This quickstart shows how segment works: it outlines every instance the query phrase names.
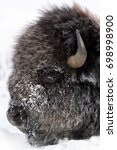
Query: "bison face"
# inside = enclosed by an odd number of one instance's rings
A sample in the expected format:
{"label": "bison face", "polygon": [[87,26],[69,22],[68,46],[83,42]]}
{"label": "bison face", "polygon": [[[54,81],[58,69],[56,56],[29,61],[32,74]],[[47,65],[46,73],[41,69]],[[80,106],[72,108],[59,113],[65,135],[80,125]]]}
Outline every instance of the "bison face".
{"label": "bison face", "polygon": [[[85,22],[85,15],[84,20],[78,17],[80,15],[72,16],[71,22],[67,19],[68,15],[64,16],[64,22],[63,19],[63,15],[59,12],[60,10],[56,8],[57,13],[61,16],[56,19],[55,9],[53,12],[48,12],[46,15],[50,14],[49,20],[46,20],[48,16],[43,19],[30,27],[19,40],[16,46],[16,50],[13,59],[14,64],[13,71],[9,80],[9,88],[11,99],[9,104],[9,108],[7,112],[7,116],[10,123],[17,127],[23,132],[27,134],[30,143],[34,145],[41,145],[54,144],[58,142],[58,139],[61,139],[65,137],[72,138],[86,138],[92,136],[90,135],[99,134],[99,29],[96,24],[93,24],[91,20]],[[84,29],[82,30],[77,22],[84,21]],[[76,29],[82,32],[83,40],[78,34]],[[79,15],[79,10],[73,8],[74,12]],[[95,30],[91,28],[87,29],[89,22]],[[66,51],[66,42],[69,47],[69,51]],[[74,66],[74,63],[77,63],[77,60],[79,60],[78,64]],[[71,11],[71,9],[65,9],[65,11]],[[84,37],[90,36],[88,40]],[[50,20],[55,21],[52,24]],[[88,34],[91,29],[92,33]],[[74,55],[76,60],[74,62]],[[60,28],[58,33],[58,27]],[[91,53],[91,47],[93,51]],[[73,58],[69,57],[73,55]],[[85,128],[85,134],[83,131]],[[52,19],[51,17],[55,17]],[[53,30],[51,29],[53,26]]]}

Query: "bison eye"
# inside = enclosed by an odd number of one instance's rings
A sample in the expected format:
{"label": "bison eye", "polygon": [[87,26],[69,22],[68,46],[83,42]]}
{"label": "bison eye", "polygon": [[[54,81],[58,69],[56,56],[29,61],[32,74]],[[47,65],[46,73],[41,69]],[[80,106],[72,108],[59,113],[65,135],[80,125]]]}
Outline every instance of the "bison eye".
{"label": "bison eye", "polygon": [[46,69],[45,68],[41,70],[39,70],[37,71],[38,77],[38,83],[46,84],[59,82],[63,79],[64,75],[63,72],[60,72],[56,70],[48,69],[50,68]]}

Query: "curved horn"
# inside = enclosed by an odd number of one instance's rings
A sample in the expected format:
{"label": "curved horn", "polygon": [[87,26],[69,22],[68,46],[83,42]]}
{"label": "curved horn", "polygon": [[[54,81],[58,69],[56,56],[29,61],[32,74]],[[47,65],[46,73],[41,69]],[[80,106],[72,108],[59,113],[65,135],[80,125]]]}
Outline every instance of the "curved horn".
{"label": "curved horn", "polygon": [[80,34],[78,29],[76,29],[76,34],[77,38],[78,48],[76,54],[69,57],[67,62],[70,67],[73,68],[78,68],[82,66],[85,62],[87,57],[87,52],[82,38]]}

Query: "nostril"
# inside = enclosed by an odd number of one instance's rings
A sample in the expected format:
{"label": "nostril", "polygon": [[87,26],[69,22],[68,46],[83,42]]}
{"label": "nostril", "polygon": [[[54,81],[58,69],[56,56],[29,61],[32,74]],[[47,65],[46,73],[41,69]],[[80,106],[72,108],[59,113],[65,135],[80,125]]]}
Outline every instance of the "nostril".
{"label": "nostril", "polygon": [[22,122],[23,124],[26,119],[26,114],[24,110],[23,111],[22,107],[14,106],[15,107],[10,107],[7,112],[7,117],[9,121],[12,125],[19,126],[23,125],[22,124]]}
{"label": "nostril", "polygon": [[15,116],[19,114],[19,110],[18,112],[19,108],[16,106],[14,107],[10,107],[7,112],[9,112],[7,113],[11,116]]}

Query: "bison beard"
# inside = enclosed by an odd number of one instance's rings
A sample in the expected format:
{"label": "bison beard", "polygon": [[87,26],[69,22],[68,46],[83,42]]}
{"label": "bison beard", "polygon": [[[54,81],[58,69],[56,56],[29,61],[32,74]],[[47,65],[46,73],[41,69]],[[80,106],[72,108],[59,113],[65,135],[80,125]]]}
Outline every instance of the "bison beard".
{"label": "bison beard", "polygon": [[[36,146],[52,144],[56,144],[58,140],[66,137],[69,139],[83,139],[88,138],[94,135],[99,135],[100,129],[100,107],[99,103],[100,91],[99,78],[100,64],[99,60],[100,54],[100,32],[99,21],[96,17],[92,16],[90,12],[82,10],[78,5],[71,8],[67,7],[58,8],[56,7],[49,11],[44,12],[42,17],[39,20],[29,27],[19,39],[15,48],[16,50],[14,54],[13,61],[14,64],[12,73],[9,79],[9,89],[11,98],[7,115],[9,121],[27,135],[28,139],[31,144]],[[80,44],[78,42],[79,38],[75,35],[78,30],[85,45],[87,56],[81,66],[75,67],[70,66],[68,61],[71,55],[75,55]]]}

